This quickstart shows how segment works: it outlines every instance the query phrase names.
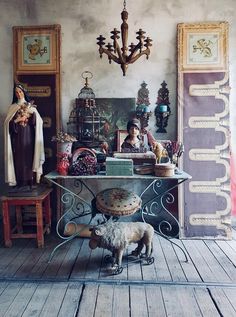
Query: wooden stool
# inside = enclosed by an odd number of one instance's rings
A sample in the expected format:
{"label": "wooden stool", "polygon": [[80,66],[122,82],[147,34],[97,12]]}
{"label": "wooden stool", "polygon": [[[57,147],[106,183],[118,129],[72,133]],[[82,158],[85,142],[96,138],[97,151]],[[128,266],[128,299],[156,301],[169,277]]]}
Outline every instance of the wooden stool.
{"label": "wooden stool", "polygon": [[[38,247],[43,249],[44,245],[44,234],[46,231],[50,233],[51,223],[50,193],[53,190],[50,188],[45,188],[40,194],[33,196],[4,196],[1,197],[2,205],[3,221],[4,237],[5,247],[11,247],[12,243],[11,239],[24,238],[36,238]],[[21,206],[35,206],[36,219],[36,223],[29,223],[36,225],[36,233],[23,233],[23,227]],[[11,228],[10,215],[10,206],[15,206],[16,218],[16,226],[13,228]],[[44,226],[43,219],[43,213],[45,218],[45,224]]]}

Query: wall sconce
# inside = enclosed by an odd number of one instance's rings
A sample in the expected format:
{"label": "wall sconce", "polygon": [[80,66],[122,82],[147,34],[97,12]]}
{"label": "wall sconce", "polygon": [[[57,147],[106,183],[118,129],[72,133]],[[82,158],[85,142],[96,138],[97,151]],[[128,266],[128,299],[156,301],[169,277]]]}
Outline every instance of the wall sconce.
{"label": "wall sconce", "polygon": [[149,109],[150,102],[149,101],[149,91],[146,87],[147,85],[144,81],[141,85],[141,87],[138,91],[138,95],[136,103],[137,107],[136,108],[136,116],[140,121],[141,125],[141,129],[148,127],[149,118],[152,113],[151,112]]}
{"label": "wall sconce", "polygon": [[155,131],[158,133],[167,133],[166,128],[168,124],[168,120],[171,113],[170,107],[169,104],[170,104],[169,99],[169,90],[167,89],[167,85],[165,81],[163,81],[161,85],[163,87],[158,90],[158,95],[156,105],[157,103],[156,109],[155,107],[156,126],[159,128]]}
{"label": "wall sconce", "polygon": [[[144,35],[146,32],[141,29],[135,34],[139,35],[135,38],[139,41],[136,45],[132,42],[129,46],[130,48],[129,50],[130,54],[128,55],[128,26],[127,22],[128,18],[128,13],[126,9],[126,1],[124,1],[124,7],[121,13],[121,18],[123,22],[121,25],[121,32],[115,28],[111,33],[112,34],[111,38],[113,41],[113,45],[110,43],[107,44],[105,49],[103,46],[105,44],[104,40],[107,39],[101,35],[97,38],[99,47],[100,59],[103,53],[107,54],[110,65],[112,60],[118,64],[120,64],[123,72],[123,76],[125,76],[128,65],[134,63],[137,59],[143,55],[146,55],[147,60],[150,54],[150,48],[152,40],[148,36],[146,39]],[[120,39],[119,33],[121,33],[122,43],[123,46],[120,48],[118,41],[119,37]]]}

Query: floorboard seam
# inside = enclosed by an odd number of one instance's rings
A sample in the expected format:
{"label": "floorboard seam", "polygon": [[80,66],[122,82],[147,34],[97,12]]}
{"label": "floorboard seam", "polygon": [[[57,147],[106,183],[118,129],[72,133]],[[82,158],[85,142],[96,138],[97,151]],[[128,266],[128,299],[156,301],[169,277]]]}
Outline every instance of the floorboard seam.
{"label": "floorboard seam", "polygon": [[85,286],[87,285],[83,284],[81,292],[79,299],[78,304],[76,311],[74,315],[75,317],[79,315],[79,312],[80,306],[84,292],[85,288]]}
{"label": "floorboard seam", "polygon": [[216,302],[213,295],[212,294],[210,289],[208,287],[207,289],[208,293],[218,312],[221,317],[225,317],[224,316],[221,312],[219,307]]}
{"label": "floorboard seam", "polygon": [[0,282],[19,283],[19,282],[26,283],[39,283],[37,284],[46,283],[63,283],[67,282],[70,283],[93,284],[100,285],[98,284],[119,285],[141,285],[145,286],[152,285],[178,286],[201,287],[219,287],[232,288],[236,288],[236,283],[230,283],[208,282],[189,282],[181,281],[183,282],[173,281],[161,281],[145,280],[147,281],[139,280],[131,280],[105,279],[107,280],[99,279],[88,279],[84,278],[78,279],[64,279],[66,278],[58,279],[53,278],[41,279],[19,278],[14,278],[8,277],[10,278],[0,278]]}

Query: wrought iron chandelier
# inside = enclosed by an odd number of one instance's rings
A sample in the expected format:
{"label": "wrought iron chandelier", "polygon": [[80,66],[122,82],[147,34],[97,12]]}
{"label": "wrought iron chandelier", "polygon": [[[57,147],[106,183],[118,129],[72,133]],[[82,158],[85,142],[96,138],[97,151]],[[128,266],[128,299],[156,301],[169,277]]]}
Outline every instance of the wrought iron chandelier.
{"label": "wrought iron chandelier", "polygon": [[[110,32],[112,34],[111,38],[113,41],[113,45],[109,42],[106,46],[104,41],[106,38],[101,35],[97,38],[99,47],[100,59],[103,53],[107,54],[110,65],[112,60],[118,64],[120,64],[123,72],[123,76],[125,76],[128,65],[134,63],[137,59],[143,55],[146,55],[147,60],[150,54],[150,48],[152,40],[148,37],[143,36],[146,32],[141,29],[135,34],[139,35],[135,38],[139,41],[136,45],[133,43],[129,44],[129,50],[127,45],[128,39],[128,26],[127,22],[128,18],[128,13],[126,9],[126,1],[124,0],[124,7],[121,13],[122,24],[121,25],[121,32],[114,28],[114,30]],[[120,32],[121,33],[122,43],[122,47],[119,46],[118,41]],[[105,45],[106,48],[102,47]]]}

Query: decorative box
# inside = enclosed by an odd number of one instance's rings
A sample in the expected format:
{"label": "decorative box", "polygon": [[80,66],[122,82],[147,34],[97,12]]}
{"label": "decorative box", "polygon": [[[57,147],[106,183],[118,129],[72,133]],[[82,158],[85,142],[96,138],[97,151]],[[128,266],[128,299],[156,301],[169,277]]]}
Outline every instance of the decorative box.
{"label": "decorative box", "polygon": [[133,174],[133,163],[132,159],[119,159],[111,157],[107,157],[106,162],[106,175],[111,176],[132,176]]}
{"label": "decorative box", "polygon": [[161,164],[156,164],[155,167],[155,176],[162,177],[170,177],[174,176],[175,172],[175,165],[173,164],[167,163],[169,164],[163,164],[159,163]]}
{"label": "decorative box", "polygon": [[147,175],[154,174],[154,165],[152,164],[145,164],[141,165],[136,165],[134,168],[134,172],[137,174],[143,175]]}

